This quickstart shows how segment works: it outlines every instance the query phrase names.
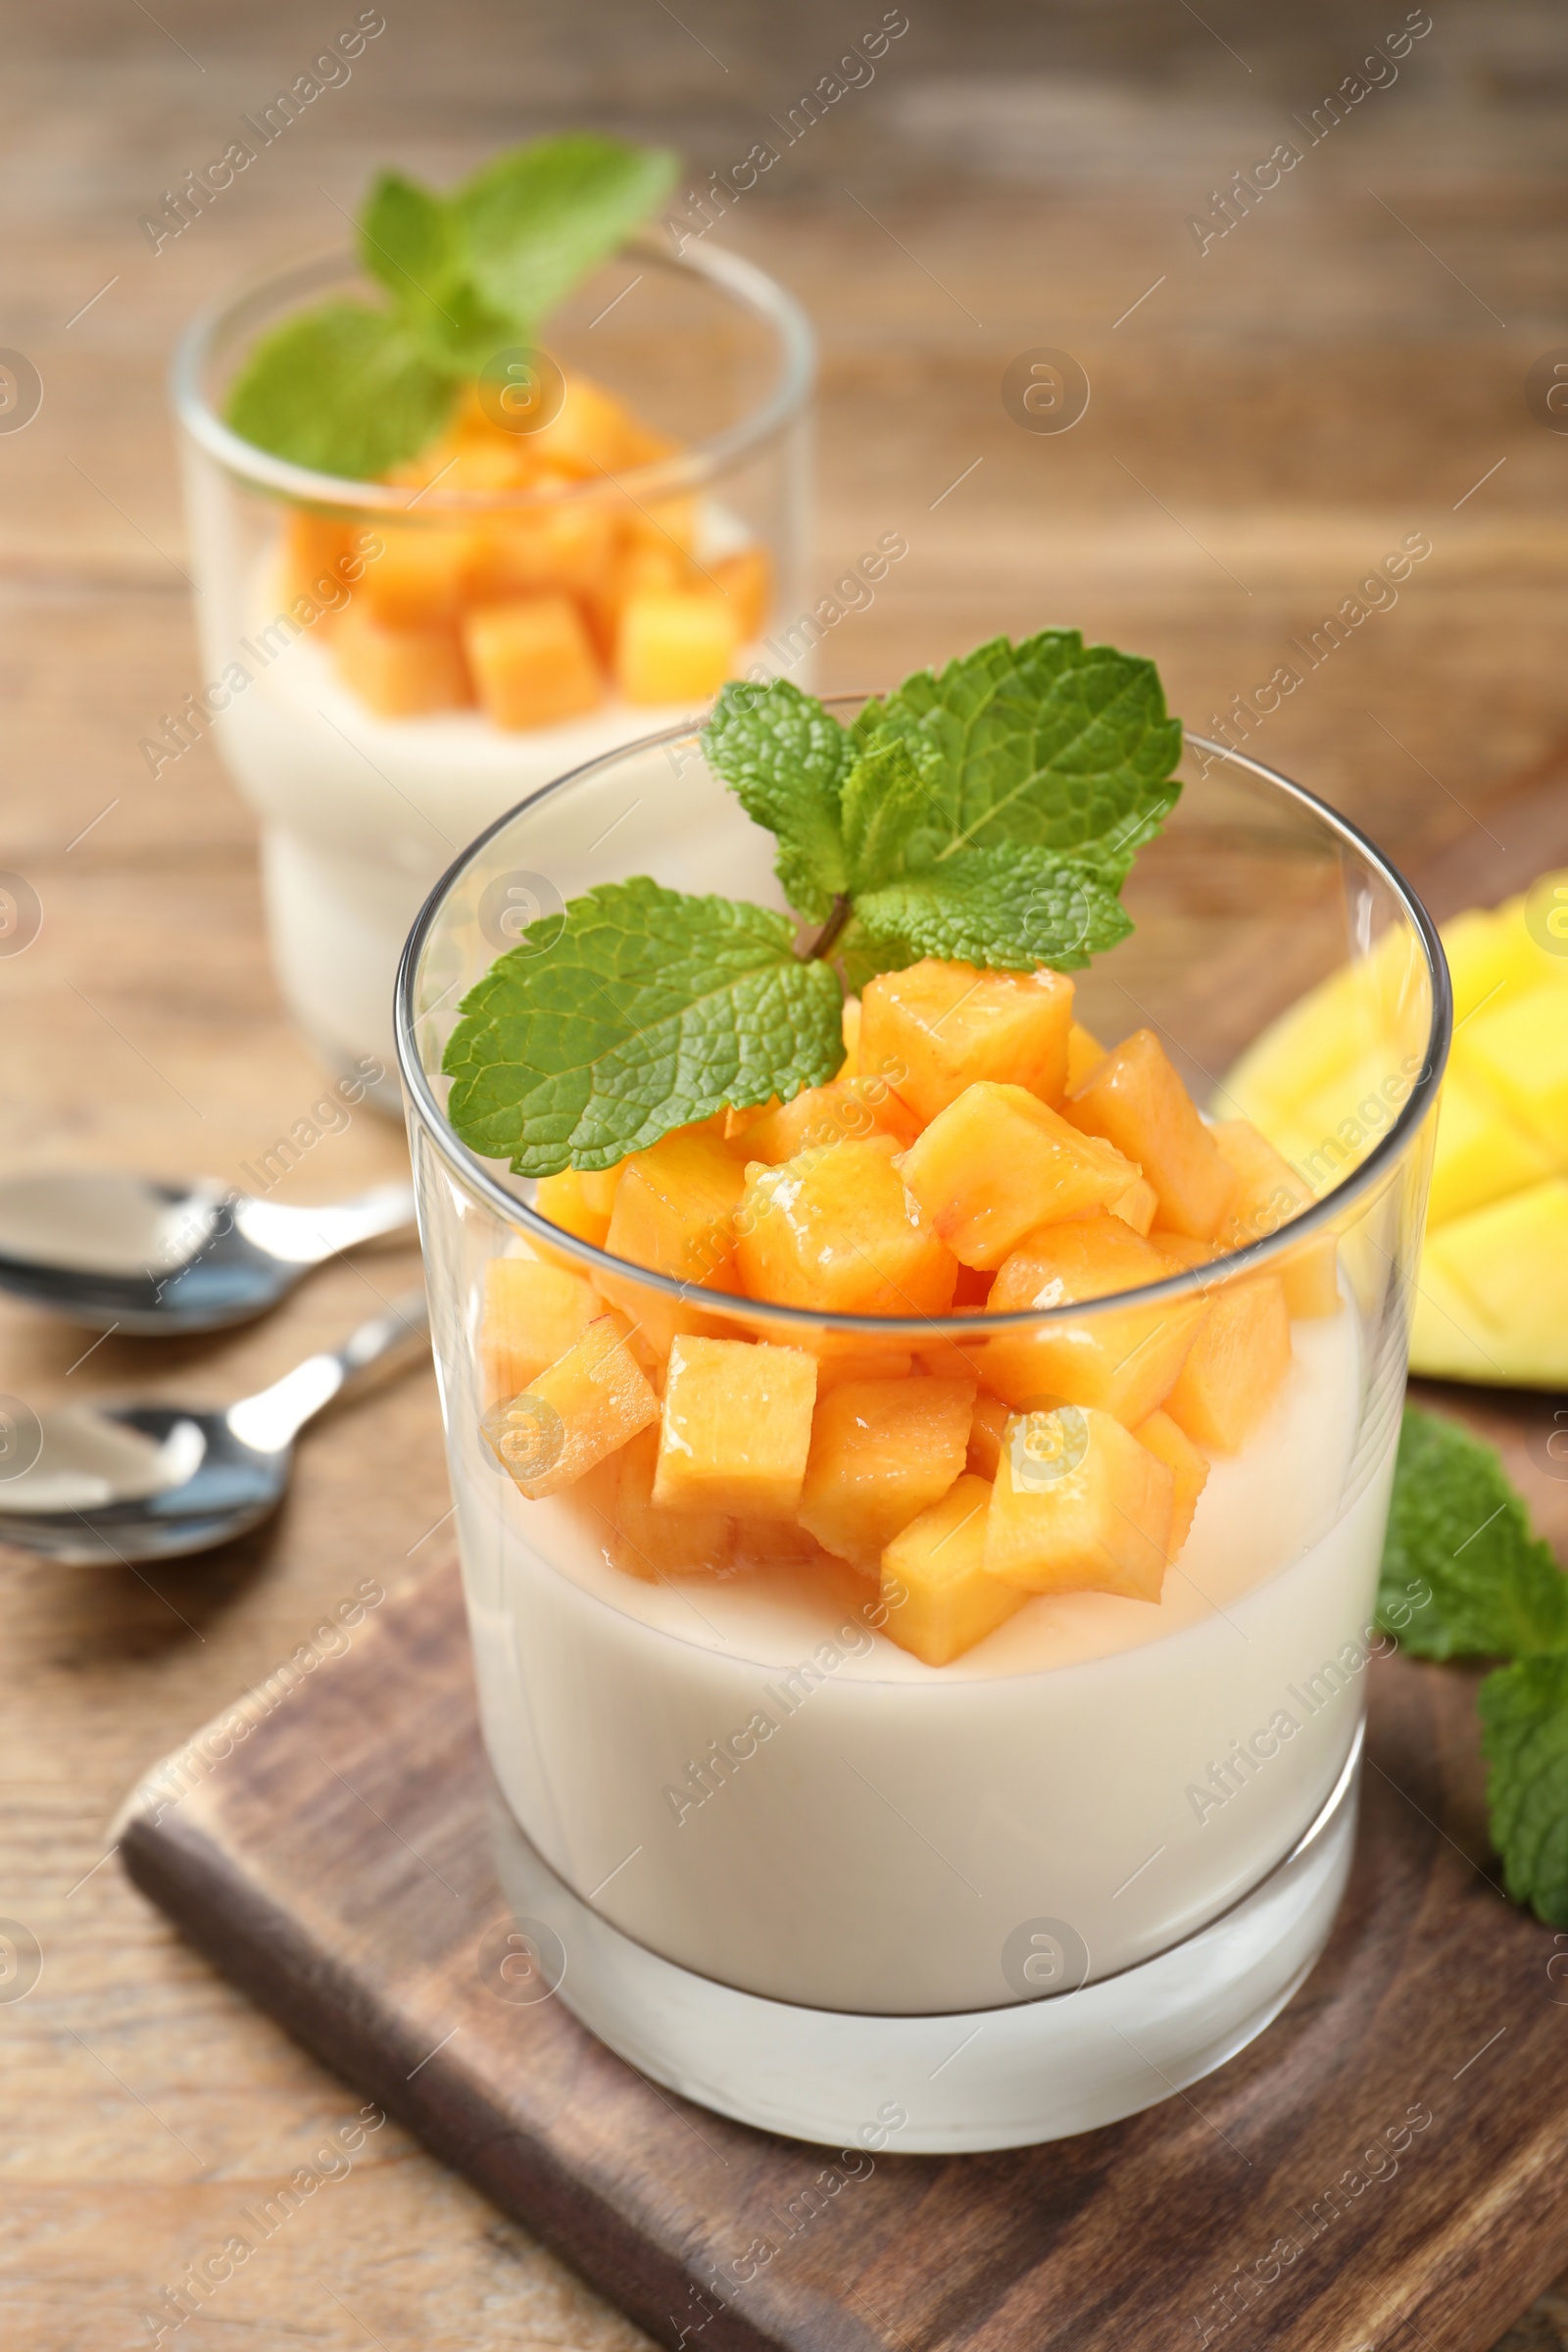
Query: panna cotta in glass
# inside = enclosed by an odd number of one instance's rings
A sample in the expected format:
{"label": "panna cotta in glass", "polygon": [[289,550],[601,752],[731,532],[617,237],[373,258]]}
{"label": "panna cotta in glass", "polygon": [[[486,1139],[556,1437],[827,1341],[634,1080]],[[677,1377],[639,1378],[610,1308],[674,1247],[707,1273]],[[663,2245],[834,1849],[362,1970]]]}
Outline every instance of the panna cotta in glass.
{"label": "panna cotta in glass", "polygon": [[[553,1992],[643,2071],[724,2111],[808,2139],[850,2140],[894,2112],[900,2150],[1006,2146],[1091,2127],[1169,2095],[1240,2048],[1287,2001],[1327,1937],[1348,1864],[1374,1601],[1402,1392],[1410,1264],[1420,1237],[1431,1102],[1446,1051],[1446,985],[1425,914],[1368,844],[1300,789],[1236,756],[1189,742],[1180,805],[1126,885],[1136,931],[1083,973],[988,971],[933,956],[870,977],[847,1004],[839,1073],[794,1100],[707,1116],[608,1167],[525,1180],[462,1142],[448,1115],[447,1053],[462,1004],[495,960],[480,913],[501,875],[548,874],[561,902],[626,876],[780,906],[770,837],[746,816],[693,737],[674,734],[590,763],[496,824],[454,863],[411,936],[399,984],[399,1035],[502,1878]],[[1323,1197],[1225,1097],[1219,1075],[1280,1007],[1269,906],[1289,908],[1291,966],[1365,974],[1368,1036],[1402,1091],[1393,1129]]]}

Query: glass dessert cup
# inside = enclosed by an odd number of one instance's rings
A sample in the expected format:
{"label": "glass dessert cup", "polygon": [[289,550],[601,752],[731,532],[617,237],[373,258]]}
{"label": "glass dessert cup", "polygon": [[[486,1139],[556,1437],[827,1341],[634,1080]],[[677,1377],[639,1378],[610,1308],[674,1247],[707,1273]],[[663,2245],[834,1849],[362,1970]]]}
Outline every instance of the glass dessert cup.
{"label": "glass dessert cup", "polygon": [[[585,376],[622,402],[648,433],[680,440],[675,453],[547,487],[481,489],[447,476],[427,484],[341,481],[277,459],[239,438],[221,418],[225,387],[255,339],[319,298],[366,291],[350,258],[336,252],[267,274],[198,317],[180,344],[172,373],[196,587],[203,679],[146,752],[161,767],[210,730],[232,776],[261,817],[264,878],[274,965],[290,1009],[328,1066],[399,1112],[389,1007],[399,953],[419,905],[463,843],[547,781],[697,707],[714,690],[621,693],[612,644],[597,644],[607,674],[596,704],[541,724],[498,723],[479,706],[382,716],[344,681],[344,637],[383,611],[396,621],[462,545],[480,549],[481,596],[562,592],[588,619],[628,531],[659,558],[679,557],[696,586],[714,592],[727,563],[745,564],[729,667],[808,683],[815,625],[802,625],[814,353],[809,327],[789,295],[741,258],[700,245],[679,258],[646,232],[582,286],[550,321],[549,355],[567,386]],[[473,693],[455,626],[418,639],[421,662],[454,665],[456,687],[425,678],[426,693]],[[502,916],[515,932],[545,908],[522,887]],[[561,385],[545,366],[523,380],[539,389],[545,425]]]}
{"label": "glass dessert cup", "polygon": [[[896,1318],[816,1314],[680,1284],[614,1258],[533,1210],[534,1185],[469,1153],[445,1121],[441,1056],[461,1001],[498,952],[487,913],[516,872],[548,876],[561,900],[630,874],[780,906],[771,837],[749,822],[691,736],[676,730],[590,763],[538,793],[466,850],[428,901],[405,951],[396,1012],[484,1736],[496,1783],[497,1859],[538,1984],[651,2077],[728,2115],[807,2139],[923,2152],[1021,2145],[1099,2126],[1169,2096],[1241,2049],[1287,2002],[1326,1941],[1349,1866],[1374,1599],[1404,1381],[1409,1304],[1449,1014],[1446,974],[1431,924],[1395,871],[1335,812],[1259,764],[1189,738],[1181,804],[1127,884],[1135,934],[1077,979],[1079,1018],[1106,1040],[1152,1024],[1211,1118],[1229,1116],[1221,1075],[1286,1003],[1334,968],[1354,974],[1383,1077],[1325,1136],[1304,1172],[1321,1197],[1278,1232],[1134,1293],[1008,1314]],[[1176,1321],[1306,1273],[1318,1301],[1291,1319],[1288,1370],[1262,1423],[1233,1454],[1213,1449],[1191,1532],[1153,1602],[1101,1591],[1039,1593],[953,1662],[933,1667],[889,1636],[888,1591],[842,1561],[740,1544],[717,1567],[659,1550],[626,1568],[592,1482],[526,1500],[481,1430],[496,1394],[482,1330],[488,1264],[538,1246],[590,1282],[660,1348],[676,1328],[803,1349],[826,1369],[916,1351],[932,1375],[1006,1347],[1012,1406],[1059,1404],[1064,1348],[1125,1361]]]}

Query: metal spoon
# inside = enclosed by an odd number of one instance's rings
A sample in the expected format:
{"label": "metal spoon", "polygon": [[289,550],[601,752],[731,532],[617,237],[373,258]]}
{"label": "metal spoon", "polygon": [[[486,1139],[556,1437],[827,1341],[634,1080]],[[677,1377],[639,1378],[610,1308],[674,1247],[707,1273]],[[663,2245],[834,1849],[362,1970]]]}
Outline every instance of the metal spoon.
{"label": "metal spoon", "polygon": [[[228,1407],[211,1411],[159,1403],[86,1403],[5,1421],[0,1452],[0,1541],[39,1552],[64,1565],[110,1565],[171,1557],[214,1547],[259,1524],[280,1503],[290,1475],[294,1438],[327,1403],[428,1344],[428,1315],[423,1292],[411,1292],[357,1329],[339,1350],[311,1356],[270,1387]],[[27,1460],[23,1470],[4,1476],[6,1456]]]}
{"label": "metal spoon", "polygon": [[313,1207],[290,1206],[247,1196],[204,1179],[165,1182],[122,1170],[22,1174],[0,1181],[0,1287],[91,1329],[170,1336],[226,1327],[259,1315],[286,1295],[309,1268],[360,1243],[394,1232],[414,1222],[415,1193],[407,1184],[386,1184],[353,1200]]}

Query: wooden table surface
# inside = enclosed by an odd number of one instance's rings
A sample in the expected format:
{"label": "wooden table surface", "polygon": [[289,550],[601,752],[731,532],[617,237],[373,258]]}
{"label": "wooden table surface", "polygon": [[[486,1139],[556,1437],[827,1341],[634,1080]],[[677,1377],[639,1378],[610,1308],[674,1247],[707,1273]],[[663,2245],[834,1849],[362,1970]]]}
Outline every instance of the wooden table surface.
{"label": "wooden table surface", "polygon": [[[825,645],[829,684],[878,684],[993,632],[1064,620],[1158,658],[1176,710],[1198,727],[1259,682],[1405,533],[1425,532],[1433,553],[1261,730],[1257,750],[1350,811],[1407,862],[1505,824],[1508,792],[1568,740],[1568,442],[1530,414],[1525,370],[1567,338],[1563,277],[1568,42],[1546,0],[1434,0],[1432,29],[1315,144],[1303,124],[1403,7],[1064,0],[944,11],[908,0],[908,28],[714,232],[788,281],[819,321],[824,357],[818,543],[822,585],[885,529],[904,532],[910,556]],[[336,238],[371,168],[387,159],[442,179],[517,137],[583,122],[678,142],[698,182],[738,161],[883,12],[706,0],[385,8],[386,28],[211,211],[154,255],[138,223],[341,28],[316,7],[73,0],[9,16],[8,269],[1,337],[42,372],[42,413],[0,442],[5,771],[0,860],[40,894],[42,934],[0,967],[6,1164],[198,1169],[229,1181],[310,1107],[322,1078],[281,1012],[263,940],[252,819],[205,744],[151,779],[136,746],[198,675],[163,371],[180,321],[245,269]],[[9,2343],[108,2352],[153,2340],[146,2314],[352,2111],[353,2099],[198,1962],[125,1885],[107,1846],[113,1809],[143,1766],[288,1657],[363,1576],[390,1583],[435,1555],[448,1503],[432,1382],[416,1376],[310,1438],[286,1512],[220,1559],[139,1579],[5,1561],[0,1909],[42,1946],[40,1982],[0,2010],[0,2296]],[[182,2331],[185,2344],[610,2347],[637,2332],[390,2127]],[[406,1280],[409,1253],[386,1249],[318,1275],[270,1322],[201,1346],[102,1344],[6,1307],[2,1387],[36,1403],[137,1382],[215,1399],[263,1383]],[[999,398],[1007,361],[1041,345],[1072,351],[1094,385],[1089,413],[1070,434],[1024,433]],[[304,1158],[284,1197],[324,1200],[399,1170],[400,1135],[366,1110]],[[1287,138],[1302,158],[1237,227],[1202,250],[1188,221]],[[1506,2342],[1568,2343],[1568,2302],[1546,2302]]]}

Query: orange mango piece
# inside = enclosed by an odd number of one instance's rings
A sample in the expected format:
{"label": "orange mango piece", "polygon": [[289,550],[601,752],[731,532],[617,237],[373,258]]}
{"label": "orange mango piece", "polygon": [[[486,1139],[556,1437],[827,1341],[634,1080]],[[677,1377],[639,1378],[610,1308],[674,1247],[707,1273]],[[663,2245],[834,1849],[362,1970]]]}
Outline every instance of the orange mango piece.
{"label": "orange mango piece", "polygon": [[830,1312],[897,1316],[942,1314],[951,1300],[958,1266],[893,1165],[894,1140],[886,1137],[808,1152],[775,1167],[752,1162],[736,1223],[736,1263],[743,1285],[751,1297]]}
{"label": "orange mango piece", "polygon": [[[1134,1428],[1165,1400],[1206,1312],[1204,1300],[1194,1298],[1141,1307],[1111,1308],[1079,1321],[1066,1320],[992,1337],[985,1345],[984,1384],[1022,1412],[1061,1399],[1102,1410]],[[1113,1216],[1103,1214],[1038,1229],[1004,1262],[990,1296],[990,1312],[1001,1313],[1085,1302],[1169,1279],[1173,1268],[1161,1252]]]}
{"label": "orange mango piece", "polygon": [[766,549],[753,544],[708,565],[711,578],[731,606],[738,642],[747,645],[761,635],[771,604],[771,566]]}
{"label": "orange mango piece", "polygon": [[603,1189],[605,1178],[569,1168],[537,1181],[533,1203],[538,1213],[564,1230],[600,1248],[605,1247],[613,1196],[613,1184],[607,1196]]}
{"label": "orange mango piece", "polygon": [[852,1340],[847,1338],[832,1348],[820,1343],[811,1348],[818,1361],[817,1393],[819,1397],[848,1381],[895,1381],[909,1377],[914,1361],[909,1348],[881,1345],[872,1340]]}
{"label": "orange mango piece", "polygon": [[[1217,1123],[1211,1131],[1217,1147],[1240,1180],[1241,1192],[1217,1238],[1223,1250],[1234,1250],[1274,1233],[1314,1202],[1311,1188],[1249,1120],[1238,1119]],[[1312,1318],[1334,1315],[1340,1310],[1337,1242],[1332,1231],[1310,1237],[1278,1267],[1291,1315]]]}
{"label": "orange mango piece", "polygon": [[1166,1567],[1172,1523],[1174,1483],[1170,1469],[1113,1417],[1097,1409],[1067,1406],[1016,1416],[1009,1422],[989,1508],[983,1556],[986,1573],[1032,1592],[1102,1592],[1147,1601],[1158,1600]]}
{"label": "orange mango piece", "polygon": [[807,1150],[825,1148],[849,1140],[864,1140],[879,1133],[893,1136],[902,1149],[912,1143],[920,1130],[912,1115],[882,1079],[839,1078],[822,1087],[805,1089],[787,1103],[738,1115],[747,1158],[775,1165]]}
{"label": "orange mango piece", "polygon": [[677,1335],[670,1349],[653,1501],[661,1508],[716,1511],[753,1518],[789,1518],[796,1514],[810,1443],[816,1381],[816,1361],[802,1348]]}
{"label": "orange mango piece", "polygon": [[469,573],[471,593],[476,603],[499,602],[555,590],[590,595],[617,556],[620,517],[602,502],[580,497],[559,502],[542,501],[538,510],[488,519],[475,529]]}
{"label": "orange mango piece", "polygon": [[326,602],[342,591],[340,566],[354,552],[350,525],[343,517],[300,507],[288,510],[284,522],[282,567],[282,598],[285,605],[301,594],[316,600],[318,583],[327,590]]}
{"label": "orange mango piece", "polygon": [[1025,1604],[1027,1592],[987,1573],[984,1558],[991,1485],[982,1477],[965,1474],[892,1540],[881,1556],[881,1599],[887,1612],[884,1629],[893,1641],[932,1666],[941,1666],[965,1653]]}
{"label": "orange mango piece", "polygon": [[868,983],[861,998],[858,1066],[864,1072],[885,1075],[922,1123],[929,1122],[976,1081],[993,1080],[1023,1089],[1049,1102],[1059,1103],[1065,1088],[1074,985],[1062,975],[1044,969],[1028,974],[980,969],[964,963],[926,958],[900,972],[879,974]]}
{"label": "orange mango piece", "polygon": [[715,694],[729,675],[740,641],[735,614],[722,594],[701,586],[693,589],[639,591],[626,598],[617,633],[614,665],[617,686],[627,702],[638,705],[686,704],[705,702]]}
{"label": "orange mango piece", "polygon": [[1114,1048],[1063,1104],[1064,1116],[1085,1132],[1102,1138],[1138,1164],[1159,1198],[1159,1221],[1179,1232],[1212,1240],[1240,1193],[1240,1183],[1196,1109],[1180,1078],[1152,1031],[1143,1028]]}
{"label": "orange mango piece", "polygon": [[566,380],[561,407],[553,417],[526,436],[537,464],[560,470],[570,477],[588,479],[644,462],[646,435],[623,403],[589,376],[576,374]]}
{"label": "orange mango piece", "polygon": [[339,675],[346,686],[376,715],[391,718],[416,716],[471,704],[473,692],[461,642],[452,629],[439,625],[389,624],[359,601],[347,607],[333,632],[332,643]]}
{"label": "orange mango piece", "polygon": [[690,585],[691,571],[681,551],[666,544],[651,546],[637,541],[626,545],[585,593],[584,610],[596,649],[607,669],[612,669],[623,611],[630,597],[637,593],[681,591]]}
{"label": "orange mango piece", "polygon": [[1090,1030],[1074,1019],[1068,1033],[1066,1088],[1069,1093],[1077,1090],[1105,1057],[1106,1049]]}
{"label": "orange mango piece", "polygon": [[1180,1372],[1163,1401],[1166,1413],[1197,1444],[1224,1454],[1238,1453],[1268,1413],[1293,1360],[1290,1322],[1283,1283],[1276,1274],[1264,1274],[1229,1284],[1211,1295],[1207,1311]]}
{"label": "orange mango piece", "polygon": [[736,1524],[725,1511],[686,1510],[662,1507],[653,1499],[661,1432],[652,1426],[639,1432],[603,1467],[613,1476],[606,1484],[599,1508],[603,1522],[602,1540],[612,1564],[643,1581],[656,1582],[672,1577],[724,1570],[732,1562]]}
{"label": "orange mango piece", "polygon": [[673,1130],[648,1149],[634,1153],[621,1163],[604,1247],[612,1254],[683,1282],[720,1291],[733,1287],[735,1241],[734,1216],[745,1189],[746,1171],[740,1159],[706,1126]]}
{"label": "orange mango piece", "polygon": [[989,1480],[994,1480],[997,1474],[1007,1422],[1011,1416],[1011,1408],[1001,1398],[982,1390],[975,1397],[965,1465],[969,1471]]}
{"label": "orange mango piece", "polygon": [[604,681],[579,609],[567,596],[546,593],[474,608],[464,618],[464,641],[480,702],[496,726],[517,730],[553,725],[594,708],[603,699]]}
{"label": "orange mango piece", "polygon": [[797,1516],[829,1551],[873,1574],[886,1544],[946,1491],[963,1470],[972,1411],[973,1390],[969,1382],[907,1378],[902,1380],[851,1382],[833,1389],[817,1405]]}
{"label": "orange mango piece", "polygon": [[384,552],[367,566],[357,594],[375,617],[395,627],[427,627],[443,621],[452,624],[463,602],[474,546],[472,534],[466,527],[381,522],[376,526]]}
{"label": "orange mango piece", "polygon": [[1173,1503],[1168,1557],[1174,1563],[1188,1540],[1198,1502],[1209,1476],[1209,1465],[1205,1457],[1165,1411],[1156,1411],[1134,1432],[1139,1442],[1169,1468],[1173,1482]]}
{"label": "orange mango piece", "polygon": [[629,1347],[625,1318],[608,1311],[595,1318],[571,1348],[517,1396],[483,1415],[482,1431],[524,1495],[538,1500],[573,1483],[660,1416],[659,1399]]}
{"label": "orange mango piece", "polygon": [[506,1400],[523,1391],[536,1376],[564,1355],[604,1308],[590,1282],[577,1272],[532,1257],[500,1257],[486,1265],[478,1348],[488,1401]]}
{"label": "orange mango piece", "polygon": [[1108,1145],[1079,1131],[1023,1086],[979,1080],[937,1113],[901,1160],[902,1177],[950,1250],[969,1268],[995,1269],[1034,1228],[1113,1206],[1142,1185],[1139,1169]]}

